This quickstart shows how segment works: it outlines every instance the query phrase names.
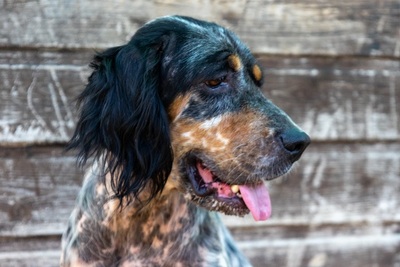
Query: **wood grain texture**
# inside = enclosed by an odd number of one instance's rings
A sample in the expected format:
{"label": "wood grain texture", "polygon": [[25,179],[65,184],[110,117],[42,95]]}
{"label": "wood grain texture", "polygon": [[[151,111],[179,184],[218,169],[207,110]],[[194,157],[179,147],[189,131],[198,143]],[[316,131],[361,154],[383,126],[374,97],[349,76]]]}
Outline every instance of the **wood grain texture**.
{"label": "wood grain texture", "polygon": [[0,237],[0,266],[13,267],[54,267],[59,266],[60,252],[61,245],[60,244],[61,236],[58,235],[54,236],[50,236],[30,238],[8,238]]}
{"label": "wood grain texture", "polygon": [[[341,144],[343,145],[313,144],[291,173],[285,177],[268,183],[273,205],[273,216],[271,220],[256,224],[260,226],[273,226],[290,225],[294,226],[315,225],[367,224],[384,226],[400,222],[400,215],[397,211],[400,204],[400,182],[398,178],[400,174],[400,143],[365,145]],[[0,232],[0,236],[33,236],[61,234],[81,185],[82,173],[75,165],[75,159],[69,155],[62,155],[62,148],[42,147],[44,148],[26,148],[22,149],[4,148],[0,153]],[[239,220],[234,217],[225,217],[227,224],[232,227],[254,227],[254,221],[249,217]]]}
{"label": "wood grain texture", "polygon": [[65,155],[62,148],[57,149],[49,148],[32,148],[25,148],[12,150],[4,148],[0,150],[0,181],[1,187],[0,192],[0,218],[1,224],[0,229],[1,235],[8,236],[34,236],[60,234],[60,230],[65,226],[66,219],[68,218],[72,208],[82,181],[82,174],[75,165],[75,158],[70,155]]}
{"label": "wood grain texture", "polygon": [[[327,237],[319,238],[317,237],[292,239],[278,238],[272,238],[259,235],[250,241],[237,240],[237,244],[251,261],[255,267],[275,266],[286,267],[301,267],[305,266],[314,267],[336,267],[340,266],[353,267],[368,266],[391,267],[398,266],[400,260],[398,256],[400,240],[400,236],[394,236],[376,235],[364,237],[359,237],[352,235]],[[5,251],[0,249],[0,262],[1,266],[13,267],[30,267],[34,266],[47,267],[54,267],[58,266],[60,254],[59,242],[56,241],[61,237],[54,237],[47,239],[40,239],[34,240],[28,239],[8,241],[8,246]],[[247,236],[247,232],[245,228],[240,235]]]}
{"label": "wood grain texture", "polygon": [[301,57],[297,58],[267,57],[260,57],[266,76],[264,88],[266,93],[277,105],[282,107],[285,111],[309,133],[314,141],[333,140],[399,140],[400,134],[400,61],[394,60],[381,60],[353,58],[311,58]]}
{"label": "wood grain texture", "polygon": [[[287,57],[259,56],[259,62],[265,74],[264,90],[267,96],[283,109],[305,130],[309,133],[314,141],[328,141],[359,140],[374,141],[378,140],[393,141],[400,140],[400,61],[384,59],[376,59]],[[64,143],[69,139],[75,126],[76,112],[73,99],[84,89],[89,71],[87,65],[93,53],[89,52],[22,52],[2,51],[0,55],[0,92],[0,141],[3,146],[13,146],[39,144]]]}
{"label": "wood grain texture", "polygon": [[45,0],[40,2],[27,0],[17,1],[0,1],[0,47],[11,47],[84,48],[102,48],[118,45],[127,41],[142,24],[157,17],[172,14],[187,15],[218,22],[236,31],[249,45],[254,51],[259,53],[333,55],[371,55],[400,57],[400,6],[398,0],[377,1],[373,0],[355,1],[331,1],[327,0],[315,1],[298,1],[292,0],[281,2],[265,0],[206,1],[196,0],[185,1],[171,0],[143,1],[103,1],[83,0],[78,2]]}
{"label": "wood grain texture", "polygon": [[67,142],[75,126],[75,112],[74,99],[84,87],[88,75],[86,66],[90,61],[93,52],[87,54],[70,52],[59,53],[51,52],[29,52],[25,51],[17,52],[8,50],[0,52],[0,86],[1,90],[0,99],[0,142],[4,145],[13,145]]}

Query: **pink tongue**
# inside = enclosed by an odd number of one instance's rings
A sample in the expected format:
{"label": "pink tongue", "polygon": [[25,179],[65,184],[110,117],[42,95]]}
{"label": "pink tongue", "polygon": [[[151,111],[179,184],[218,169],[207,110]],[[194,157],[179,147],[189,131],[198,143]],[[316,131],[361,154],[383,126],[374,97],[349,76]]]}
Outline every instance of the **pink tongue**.
{"label": "pink tongue", "polygon": [[271,215],[271,204],[269,194],[265,185],[262,182],[261,184],[252,186],[240,185],[240,192],[245,203],[248,208],[253,216],[254,220],[259,221],[267,220]]}

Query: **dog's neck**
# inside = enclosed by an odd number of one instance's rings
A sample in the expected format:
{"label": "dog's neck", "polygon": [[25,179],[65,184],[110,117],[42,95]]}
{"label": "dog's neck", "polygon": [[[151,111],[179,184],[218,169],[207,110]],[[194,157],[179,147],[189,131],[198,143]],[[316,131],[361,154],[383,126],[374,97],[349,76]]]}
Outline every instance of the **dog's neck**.
{"label": "dog's neck", "polygon": [[[187,242],[191,242],[197,238],[200,230],[194,228],[208,227],[213,224],[212,222],[219,219],[218,214],[209,212],[184,199],[183,195],[176,191],[172,191],[167,194],[163,194],[153,199],[147,204],[138,203],[136,199],[121,207],[118,200],[109,200],[104,203],[105,216],[104,220],[107,226],[115,232],[123,232],[132,238],[131,241],[133,245],[143,246],[144,242],[150,246],[167,246],[168,235],[174,236],[172,242],[178,242],[183,246],[187,245]],[[192,234],[185,236],[179,234],[183,232]]]}
{"label": "dog's neck", "polygon": [[70,259],[72,263],[81,264],[85,266],[94,263],[104,266],[114,266],[115,262],[128,266],[249,266],[248,262],[239,251],[217,213],[208,211],[185,199],[182,194],[173,189],[160,195],[143,207],[132,201],[121,208],[118,200],[111,198],[112,193],[108,187],[110,177],[100,175],[94,168],[87,172],[84,184],[78,200],[78,204],[71,217],[69,229],[64,237],[65,253],[62,257]]}

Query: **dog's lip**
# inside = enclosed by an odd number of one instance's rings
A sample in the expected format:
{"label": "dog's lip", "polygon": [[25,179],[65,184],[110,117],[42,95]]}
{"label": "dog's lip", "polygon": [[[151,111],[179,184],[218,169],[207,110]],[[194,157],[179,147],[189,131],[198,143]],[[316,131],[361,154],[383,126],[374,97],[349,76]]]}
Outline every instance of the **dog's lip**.
{"label": "dog's lip", "polygon": [[[202,198],[212,198],[213,200],[212,209],[231,210],[237,210],[237,215],[241,214],[242,215],[249,213],[249,210],[243,200],[240,196],[232,192],[223,194],[219,194],[221,190],[224,191],[224,190],[229,191],[226,189],[231,187],[231,186],[221,181],[219,178],[215,177],[213,182],[205,183],[198,170],[196,164],[191,164],[187,167],[189,170],[189,178],[191,186],[196,196]],[[228,208],[226,209],[221,209],[222,205]],[[220,186],[225,189],[218,189],[219,185]]]}
{"label": "dog's lip", "polygon": [[[229,186],[228,184],[220,180],[217,175],[216,175],[211,171],[206,171],[209,169],[203,165],[203,162],[198,159],[194,160],[188,165],[189,179],[194,190],[196,195],[200,197],[204,197],[208,196],[215,195],[215,197],[224,198],[219,196],[217,191],[227,191],[223,190]],[[225,196],[229,196],[229,194],[221,194]]]}
{"label": "dog's lip", "polygon": [[202,162],[203,161],[196,157],[192,157],[188,162],[188,174],[191,185],[195,193],[199,197],[213,197],[218,202],[240,211],[239,213],[247,213],[250,211],[256,221],[267,220],[271,214],[271,207],[269,194],[264,184],[261,180],[257,182],[249,184],[236,184],[230,185],[220,179],[218,175]]}
{"label": "dog's lip", "polygon": [[217,171],[213,170],[205,164],[203,160],[196,156],[190,156],[187,160],[187,164],[186,168],[188,173],[188,177],[194,191],[197,196],[202,197],[213,195],[219,199],[228,199],[232,198],[237,197],[237,192],[233,192],[231,188],[233,185],[228,183],[221,179],[219,175],[216,175]]}

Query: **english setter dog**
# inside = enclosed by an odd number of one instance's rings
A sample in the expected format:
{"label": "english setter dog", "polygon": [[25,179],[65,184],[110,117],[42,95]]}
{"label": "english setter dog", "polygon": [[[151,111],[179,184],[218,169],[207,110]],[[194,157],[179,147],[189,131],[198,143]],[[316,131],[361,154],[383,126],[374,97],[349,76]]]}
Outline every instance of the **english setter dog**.
{"label": "english setter dog", "polygon": [[75,132],[69,144],[69,148],[78,150],[78,158],[83,166],[89,159],[91,166],[85,174],[83,186],[63,237],[61,266],[250,266],[249,262],[238,249],[218,213],[240,216],[250,213],[256,221],[267,220],[271,214],[270,198],[264,182],[285,174],[299,158],[310,142],[310,138],[280,109],[264,96],[260,90],[264,73],[248,49],[233,32],[216,24],[181,16],[168,16],[151,21],[139,29],[127,44],[109,49],[96,55],[91,64],[93,71],[84,90],[78,98],[80,113]]}

